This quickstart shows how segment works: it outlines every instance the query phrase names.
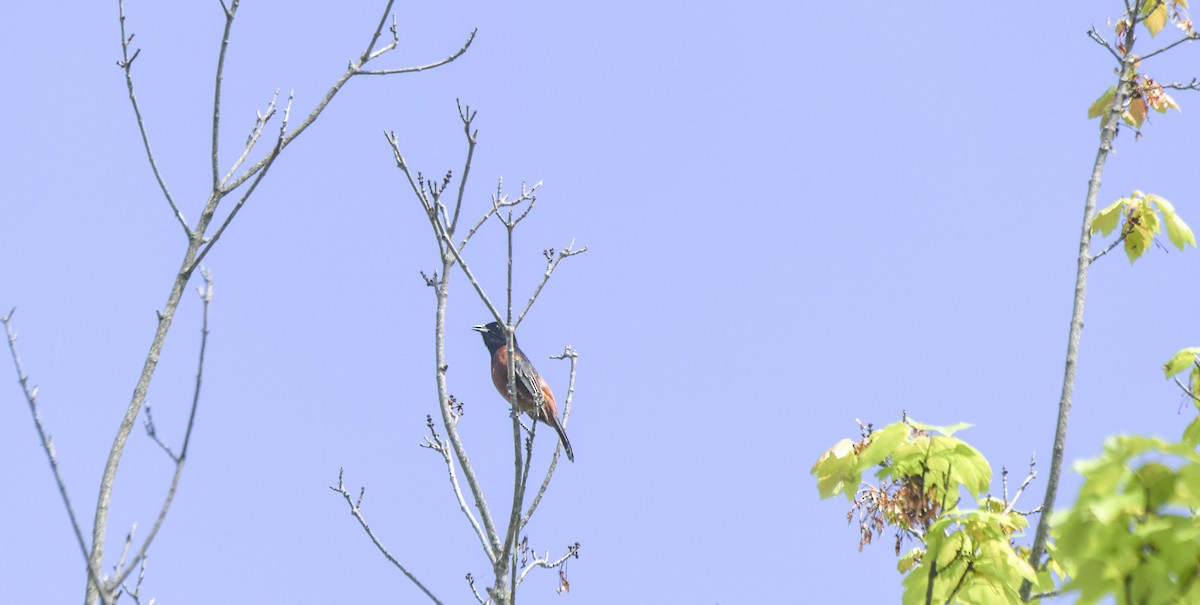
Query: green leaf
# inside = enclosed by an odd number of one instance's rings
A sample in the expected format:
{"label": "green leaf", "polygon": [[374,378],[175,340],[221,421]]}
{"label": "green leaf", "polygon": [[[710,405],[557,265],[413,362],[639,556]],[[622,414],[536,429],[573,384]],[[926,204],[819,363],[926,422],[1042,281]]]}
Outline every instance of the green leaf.
{"label": "green leaf", "polygon": [[1088,119],[1099,117],[1111,108],[1113,100],[1117,87],[1114,85],[1105,91],[1088,109]]}
{"label": "green leaf", "polygon": [[963,484],[972,495],[977,498],[986,491],[990,484],[992,473],[990,466],[985,457],[977,450],[965,442],[958,441],[955,448],[955,454],[959,455],[953,467],[953,479]]}
{"label": "green leaf", "polygon": [[1152,194],[1146,194],[1145,198],[1153,203],[1162,214],[1170,241],[1182,251],[1187,243],[1196,248],[1195,236],[1190,228],[1176,213],[1172,204],[1162,197]]}
{"label": "green leaf", "polygon": [[1144,226],[1138,225],[1129,230],[1125,238],[1124,247],[1131,264],[1143,255],[1153,240],[1153,233]]}
{"label": "green leaf", "polygon": [[1150,33],[1152,37],[1157,35],[1161,31],[1165,25],[1168,17],[1168,12],[1165,0],[1157,2],[1148,2],[1146,6],[1156,5],[1154,9],[1144,19],[1145,26]]}
{"label": "green leaf", "polygon": [[901,573],[906,573],[918,565],[925,551],[919,547],[915,547],[900,558],[897,564],[897,570]]}
{"label": "green leaf", "polygon": [[942,426],[930,425],[910,419],[909,422],[915,428],[928,432],[936,432],[948,437],[953,435],[957,431],[972,427],[973,425],[969,423],[961,422],[954,425]]}
{"label": "green leaf", "polygon": [[1198,416],[1185,429],[1182,439],[1184,443],[1194,446],[1200,444],[1200,416]]}
{"label": "green leaf", "polygon": [[1200,416],[1198,416],[1185,429],[1182,439],[1184,443],[1194,446],[1200,444]]}
{"label": "green leaf", "polygon": [[1106,236],[1114,230],[1118,224],[1125,204],[1129,202],[1130,198],[1119,198],[1107,207],[1098,212],[1095,217],[1092,224],[1092,233],[1099,231],[1101,235]]}
{"label": "green leaf", "polygon": [[[844,492],[848,500],[852,500],[856,488],[861,481],[861,474],[856,471],[855,465],[857,458],[854,453],[854,442],[844,438],[824,453],[813,466],[810,473],[818,477],[818,488],[821,500]],[[848,485],[853,489],[846,489]]]}
{"label": "green leaf", "polygon": [[1163,366],[1163,370],[1167,380],[1192,366],[1196,361],[1197,356],[1200,355],[1200,347],[1190,347],[1177,351]]}
{"label": "green leaf", "polygon": [[869,439],[869,444],[859,453],[856,467],[857,471],[861,472],[878,464],[893,453],[900,444],[904,442],[910,430],[908,426],[902,422],[896,422],[872,433]]}
{"label": "green leaf", "polygon": [[1171,241],[1178,249],[1183,250],[1186,244],[1191,244],[1193,248],[1197,247],[1194,233],[1186,223],[1176,215],[1172,213],[1171,217],[1167,217],[1166,225],[1168,236]]}

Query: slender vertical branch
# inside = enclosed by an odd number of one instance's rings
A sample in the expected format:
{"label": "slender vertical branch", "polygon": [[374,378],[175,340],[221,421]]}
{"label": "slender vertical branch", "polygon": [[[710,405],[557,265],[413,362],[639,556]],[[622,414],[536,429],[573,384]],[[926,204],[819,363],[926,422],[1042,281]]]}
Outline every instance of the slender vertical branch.
{"label": "slender vertical branch", "polygon": [[[1100,143],[1088,183],[1082,223],[1072,313],[1069,328],[1068,343],[1054,439],[1045,495],[1029,558],[1030,564],[1036,569],[1040,568],[1049,532],[1049,522],[1052,515],[1061,473],[1082,327],[1088,272],[1091,260],[1090,253],[1092,226],[1104,166],[1112,147],[1125,101],[1128,97],[1136,59],[1132,52],[1135,40],[1133,24],[1142,1],[1137,0],[1125,15],[1130,24],[1125,30],[1124,53],[1122,61],[1117,89],[1101,130]],[[1021,598],[1028,601],[1032,585],[1025,580],[1021,588]]]}
{"label": "slender vertical branch", "polygon": [[491,545],[490,559],[494,560],[499,557],[499,535],[484,496],[481,485],[475,474],[464,447],[451,418],[451,410],[449,404],[449,391],[445,376],[447,366],[445,354],[445,316],[448,297],[449,278],[453,267],[453,259],[443,254],[442,275],[438,286],[437,305],[435,324],[435,353],[437,385],[439,398],[439,407],[449,440],[465,476]]}
{"label": "slender vertical branch", "polygon": [[213,190],[219,190],[220,186],[219,144],[220,126],[220,111],[224,65],[227,53],[232,26],[240,0],[232,0],[231,4],[223,8],[225,19],[224,31],[221,39],[215,76],[212,122],[211,160],[212,182]]}

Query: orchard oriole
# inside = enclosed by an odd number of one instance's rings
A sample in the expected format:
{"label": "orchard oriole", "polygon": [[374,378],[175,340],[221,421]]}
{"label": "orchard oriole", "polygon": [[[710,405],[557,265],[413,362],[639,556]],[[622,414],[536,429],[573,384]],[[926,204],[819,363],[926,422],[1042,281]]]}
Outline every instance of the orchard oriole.
{"label": "orchard oriole", "polygon": [[[518,346],[514,335],[513,342],[515,373],[517,380],[517,403],[520,410],[536,420],[546,423],[556,431],[568,459],[573,462],[573,452],[566,434],[559,420],[555,398],[546,380],[541,377],[531,362]],[[505,400],[509,402],[508,379],[509,352],[503,327],[497,321],[484,325],[475,325],[472,329],[481,333],[483,341],[491,356],[491,375],[494,386]]]}

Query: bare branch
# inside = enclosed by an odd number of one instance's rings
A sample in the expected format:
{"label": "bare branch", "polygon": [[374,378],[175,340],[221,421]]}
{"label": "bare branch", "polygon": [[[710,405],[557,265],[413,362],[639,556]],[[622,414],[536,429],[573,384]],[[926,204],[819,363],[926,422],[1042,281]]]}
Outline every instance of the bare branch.
{"label": "bare branch", "polygon": [[1189,388],[1182,382],[1180,381],[1178,377],[1174,377],[1174,380],[1178,387],[1190,398],[1197,403],[1200,403],[1200,397]]}
{"label": "bare branch", "polygon": [[[251,130],[246,143],[240,156],[221,179],[220,183],[222,187],[234,175],[244,162],[258,141],[265,128],[266,125],[276,112],[276,102],[280,91],[276,89],[265,111],[260,113],[256,113],[256,117],[255,124]],[[290,106],[291,95],[289,98],[289,110]]]}
{"label": "bare branch", "polygon": [[336,487],[330,485],[330,489],[342,495],[347,503],[351,513],[382,554],[425,594],[429,598],[435,603],[441,605],[441,601],[434,596],[413,574],[390,553],[370,528],[361,512],[362,499],[365,494],[365,487],[361,491],[356,502],[345,487],[343,481],[344,469],[339,469],[338,483]]}
{"label": "bare branch", "polygon": [[[463,123],[464,131],[468,144],[468,149],[456,198],[453,219],[449,222],[447,230],[451,233],[455,232],[465,193],[465,188],[468,178],[478,134],[478,130],[472,131],[471,126],[477,112],[471,112],[469,105],[465,106],[456,98],[456,103],[460,118]],[[461,249],[474,232],[473,228],[459,247]]]}
{"label": "bare branch", "polygon": [[1120,55],[1107,40],[1106,41],[1103,37],[1093,25],[1087,33],[1090,38],[1098,44],[1106,48],[1110,53],[1119,63],[1122,60]]}
{"label": "bare branch", "polygon": [[471,271],[464,258],[460,255],[459,251],[454,245],[450,235],[443,230],[440,230],[440,224],[438,228],[440,238],[445,242],[455,261],[463,271],[469,282],[475,289],[477,293],[488,309],[492,314],[495,320],[503,324],[506,323],[498,310],[492,303]]}
{"label": "bare branch", "polygon": [[203,314],[198,366],[192,404],[182,446],[178,457],[173,456],[176,466],[174,474],[159,514],[145,540],[128,566],[113,579],[112,585],[120,585],[143,559],[162,525],[173,501],[183,472],[200,396],[208,333],[209,313],[213,295],[212,279],[209,270],[201,269],[204,285],[199,291],[203,307]]}
{"label": "bare branch", "polygon": [[166,454],[171,458],[173,462],[178,463],[179,457],[169,446],[164,440],[159,437],[156,427],[152,417],[152,406],[147,402],[144,407],[146,416],[143,424],[148,436],[163,449]]}
{"label": "bare branch", "polygon": [[219,159],[220,109],[224,65],[228,48],[231,30],[235,16],[240,0],[233,0],[227,8],[223,5],[225,16],[225,24],[220,46],[215,77],[212,124],[211,158],[212,186],[214,191],[219,190],[220,184]]}
{"label": "bare branch", "polygon": [[[478,30],[474,28],[461,48],[452,53],[447,57],[438,61],[423,65],[403,68],[383,70],[363,70],[356,72],[365,75],[387,75],[418,72],[436,68],[454,61],[466,52],[473,40]],[[387,50],[395,47],[395,41],[394,41]],[[369,58],[375,58],[379,53]]]}
{"label": "bare branch", "polygon": [[1161,85],[1163,89],[1184,90],[1190,90],[1195,91],[1200,90],[1200,79],[1194,78],[1187,84],[1179,83],[1174,83]]}
{"label": "bare branch", "polygon": [[[37,407],[37,386],[30,386],[28,377],[24,371],[16,346],[17,336],[12,330],[11,321],[15,310],[15,306],[8,314],[0,318],[0,323],[3,323],[11,355],[22,392],[27,402],[40,441],[49,463],[79,546],[85,561],[89,561],[88,548],[83,536],[81,527],[73,508],[58,463],[52,439],[46,432]],[[102,589],[98,583],[101,577],[99,569],[88,562],[89,585],[99,589],[99,593],[105,603],[109,603],[109,591]]]}
{"label": "bare branch", "polygon": [[[564,429],[567,425],[572,405],[574,393],[578,353],[568,344],[561,355],[549,357],[557,360],[570,359],[570,369],[568,387],[564,402],[563,415],[561,422]],[[527,511],[523,516],[520,523],[520,529],[524,529],[537,508],[547,489],[557,465],[562,449],[560,442],[555,451],[542,483]]]}
{"label": "bare branch", "polygon": [[1123,230],[1122,234],[1115,240],[1113,242],[1098,253],[1090,257],[1089,264],[1094,262],[1108,253],[1125,240],[1128,233],[1127,231]]}
{"label": "bare branch", "polygon": [[392,10],[394,0],[388,0],[378,25],[374,32],[368,45],[360,57],[360,64],[364,64],[372,58],[380,55],[395,47],[398,40],[394,14],[393,17],[393,24],[390,31],[393,35],[393,40],[391,44],[377,54],[373,54],[372,52],[380,37],[388,16]]}
{"label": "bare branch", "polygon": [[[278,150],[269,154],[227,185],[227,190],[235,189],[273,160],[272,155],[281,151],[314,122],[346,83],[354,76],[365,73],[361,68],[370,60],[379,54],[370,55],[370,52],[379,36],[392,2],[389,1],[382,19],[364,53],[368,58],[349,65],[347,69],[338,79],[305,119],[283,138]],[[447,58],[433,64],[400,70],[392,70],[385,73],[403,73],[431,69],[453,61],[466,52],[473,40],[477,30],[473,30],[462,47]],[[383,72],[375,75],[385,75]]]}
{"label": "bare branch", "polygon": [[[141,604],[140,596],[140,591],[144,580],[146,563],[148,556],[143,558],[139,566],[139,571],[135,587],[131,590],[128,586],[121,582],[121,589],[132,598],[137,605]],[[151,604],[155,601],[151,598]]]}
{"label": "bare branch", "polygon": [[133,34],[126,36],[125,19],[123,0],[119,0],[119,17],[122,46],[122,59],[116,63],[125,73],[125,77],[130,100],[148,159],[154,175],[169,205],[172,212],[184,230],[186,236],[191,237],[192,233],[185,218],[173,198],[159,168],[149,140],[145,125],[136,96],[132,76],[131,67],[133,62],[140,53],[140,49],[136,50],[131,57],[129,53],[129,46],[133,39]]}
{"label": "bare branch", "polygon": [[489,559],[490,563],[494,566],[496,562],[496,553],[486,533],[475,517],[466,501],[460,485],[450,453],[437,433],[431,416],[427,416],[427,425],[432,437],[432,441],[427,437],[424,446],[440,453],[445,463],[454,494],[461,510],[480,539],[485,553]]}
{"label": "bare branch", "polygon": [[1035,468],[1035,457],[1031,455],[1028,473],[1010,502],[1007,498],[1007,493],[1005,494],[1006,506],[1003,514],[1006,514],[1014,511],[1017,502],[1027,487],[1037,475]]}
{"label": "bare branch", "polygon": [[548,553],[544,556],[539,558],[535,556],[534,560],[527,565],[521,572],[516,583],[520,584],[528,573],[536,568],[554,568],[561,565],[571,558],[578,558],[578,553],[581,545],[577,542],[568,547],[566,554],[553,561],[549,560]]}
{"label": "bare branch", "polygon": [[1167,51],[1183,43],[1200,39],[1200,33],[1191,33],[1178,40],[1140,57],[1138,61],[1144,61],[1150,58]]}
{"label": "bare branch", "polygon": [[465,577],[473,594],[478,602],[482,605],[487,605],[487,601],[480,595],[475,587],[475,583],[473,575],[471,573],[467,573]]}
{"label": "bare branch", "polygon": [[573,239],[569,245],[555,256],[553,248],[544,252],[547,259],[547,266],[542,279],[530,297],[524,308],[515,322],[514,326],[519,326],[525,315],[529,311],[537,297],[549,279],[554,270],[563,259],[583,253],[587,251],[587,246],[577,250],[573,249],[574,243]]}
{"label": "bare branch", "polygon": [[284,116],[281,123],[280,134],[274,149],[268,156],[270,160],[256,176],[254,180],[231,210],[217,230],[206,242],[195,258],[188,270],[189,274],[201,262],[219,239],[267,173],[282,149],[283,141],[283,134],[286,130],[290,115],[290,111],[294,95],[294,90],[289,95],[288,103],[284,111]]}

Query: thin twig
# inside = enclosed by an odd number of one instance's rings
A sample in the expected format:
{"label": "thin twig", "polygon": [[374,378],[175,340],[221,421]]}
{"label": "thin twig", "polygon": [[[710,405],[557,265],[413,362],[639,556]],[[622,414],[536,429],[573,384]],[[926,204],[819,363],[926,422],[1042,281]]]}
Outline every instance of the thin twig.
{"label": "thin twig", "polygon": [[185,218],[173,198],[158,165],[149,140],[145,125],[136,96],[132,76],[131,67],[133,62],[140,53],[140,49],[136,50],[132,56],[129,53],[129,46],[134,36],[131,34],[126,37],[125,18],[123,0],[119,0],[119,17],[122,46],[122,59],[116,63],[125,73],[125,77],[130,100],[148,159],[154,175],[170,207],[173,214],[181,225],[187,237],[191,237],[191,230]]}
{"label": "thin twig", "polygon": [[152,406],[147,402],[144,407],[146,417],[143,424],[148,436],[163,449],[166,454],[171,458],[173,462],[178,462],[179,457],[158,434],[157,429],[152,416]]}
{"label": "thin twig", "polygon": [[344,469],[339,469],[338,486],[330,486],[331,490],[341,494],[347,503],[352,515],[360,524],[363,529],[383,555],[425,594],[429,598],[435,603],[441,605],[441,601],[430,592],[411,572],[392,555],[370,528],[361,511],[362,498],[365,493],[365,487],[360,493],[356,502],[345,488],[343,481]]}
{"label": "thin twig", "polygon": [[279,92],[277,88],[265,111],[261,112],[256,112],[256,119],[246,143],[240,155],[222,178],[220,182],[221,188],[237,172],[259,140],[268,122],[276,114],[276,104]]}
{"label": "thin twig", "polygon": [[1161,85],[1163,89],[1184,90],[1190,90],[1195,91],[1200,90],[1200,79],[1194,78],[1188,84],[1178,83],[1174,83]]}
{"label": "thin twig", "polygon": [[[79,546],[85,561],[89,561],[88,548],[84,539],[81,527],[73,508],[57,459],[52,437],[47,434],[37,407],[37,386],[30,386],[28,377],[23,368],[16,346],[17,335],[12,331],[11,322],[15,310],[15,306],[8,314],[0,318],[0,323],[3,323],[11,355],[22,392],[27,402],[40,441],[49,463]],[[89,586],[98,586],[101,576],[98,568],[89,564]],[[108,591],[101,588],[99,592],[105,603],[109,602]]]}
{"label": "thin twig", "polygon": [[[455,99],[460,118],[463,123],[464,133],[467,139],[468,147],[466,158],[455,201],[455,207],[452,219],[449,223],[447,230],[452,233],[456,230],[458,219],[461,213],[462,204],[465,194],[465,188],[472,163],[474,151],[478,138],[478,130],[472,131],[471,126],[477,112],[471,111],[469,105],[464,106],[459,99]],[[472,229],[467,235],[459,246],[460,252],[475,230]]]}
{"label": "thin twig", "polygon": [[[465,53],[472,42],[477,32],[477,29],[473,29],[463,46],[458,49],[445,58],[428,64],[403,68],[383,70],[361,70],[356,73],[364,75],[387,75],[418,72],[435,68],[450,63]],[[395,41],[391,46],[395,47]],[[373,55],[372,58],[379,55]]]}
{"label": "thin twig", "polygon": [[234,206],[216,231],[206,242],[203,248],[199,251],[191,265],[189,272],[201,262],[219,239],[260,183],[267,173],[282,149],[282,144],[283,133],[286,129],[290,113],[294,91],[289,94],[289,100],[284,112],[284,116],[281,123],[280,136],[273,151],[268,156],[270,160],[256,176],[254,180]]}
{"label": "thin twig", "polygon": [[1114,58],[1119,62],[1121,61],[1121,57],[1108,41],[1103,38],[1094,25],[1093,25],[1087,34],[1093,41],[1107,49]]}
{"label": "thin twig", "polygon": [[[135,586],[131,591],[122,581],[121,586],[122,590],[132,598],[136,604],[141,605],[140,592],[145,576],[146,561],[148,560],[148,556],[142,558],[139,568],[139,572]],[[153,599],[151,601],[153,604]]]}
{"label": "thin twig", "polygon": [[1200,403],[1200,397],[1189,388],[1176,376],[1174,379],[1175,382],[1182,391],[1197,403]]}
{"label": "thin twig", "polygon": [[[361,69],[366,62],[380,55],[376,53],[364,60],[360,59],[359,63],[351,63],[346,70],[331,87],[306,118],[284,137],[279,147],[280,152],[285,148],[300,134],[312,124],[341,89],[353,76],[364,73]],[[464,54],[473,41],[477,30],[472,30],[465,43],[447,58],[435,63],[408,71],[419,71],[429,69],[450,63]],[[227,185],[228,190],[235,189],[269,163],[271,159],[269,154]],[[376,29],[368,46],[366,53],[370,52],[379,36],[387,18],[383,18]],[[385,17],[390,13],[393,0],[389,0],[384,12]],[[402,69],[393,73],[405,73]]]}
{"label": "thin twig", "polygon": [[1029,471],[1026,477],[1014,495],[1011,501],[1007,500],[1007,493],[1005,494],[1006,502],[1006,507],[1002,513],[1007,514],[1014,511],[1017,502],[1027,487],[1037,475],[1035,468],[1035,457],[1031,456],[1029,467]]}
{"label": "thin twig", "polygon": [[[564,402],[563,415],[561,422],[564,429],[567,425],[572,405],[575,388],[575,383],[578,353],[568,344],[561,355],[549,357],[553,359],[570,359],[570,369],[568,387]],[[558,463],[561,451],[561,442],[556,449],[541,485],[528,509],[521,519],[520,528],[524,529],[543,498]]]}
{"label": "thin twig", "polygon": [[485,601],[483,597],[479,594],[475,586],[475,581],[473,576],[471,573],[467,573],[465,577],[473,594],[478,602],[482,605],[486,605],[490,601]]}
{"label": "thin twig", "polygon": [[1194,41],[1200,39],[1200,33],[1193,33],[1187,35],[1180,39],[1145,55],[1140,57],[1138,61],[1144,61],[1150,58],[1167,51],[1183,43]]}
{"label": "thin twig", "polygon": [[547,266],[542,278],[517,319],[514,326],[519,326],[519,325],[532,306],[535,300],[551,276],[554,270],[563,259],[583,253],[587,251],[587,245],[578,250],[573,250],[574,243],[573,239],[566,249],[565,249],[554,255],[552,250],[547,251]]}
{"label": "thin twig", "polygon": [[220,190],[219,138],[220,132],[220,109],[224,66],[227,53],[232,25],[241,0],[233,0],[228,7],[224,7],[225,17],[225,24],[219,51],[215,76],[212,122],[211,147],[211,159],[212,187],[214,191]]}
{"label": "thin twig", "polygon": [[536,568],[552,568],[560,566],[572,557],[577,558],[580,545],[577,541],[576,543],[568,547],[567,553],[554,561],[550,561],[547,556],[539,558],[535,557],[533,561],[521,571],[516,583],[518,584],[522,582],[527,574],[532,570]]}
{"label": "thin twig", "polygon": [[475,517],[466,501],[458,479],[450,452],[442,443],[440,436],[437,434],[431,417],[427,417],[427,425],[433,438],[430,448],[440,453],[447,467],[448,474],[454,494],[462,512],[467,517],[470,524],[475,531],[480,540],[485,553],[488,557],[490,563],[494,566],[496,562],[496,553],[489,540],[488,535]]}
{"label": "thin twig", "polygon": [[1125,240],[1129,232],[1124,229],[1122,233],[1119,237],[1098,253],[1090,257],[1089,264],[1094,262],[1108,253]]}

